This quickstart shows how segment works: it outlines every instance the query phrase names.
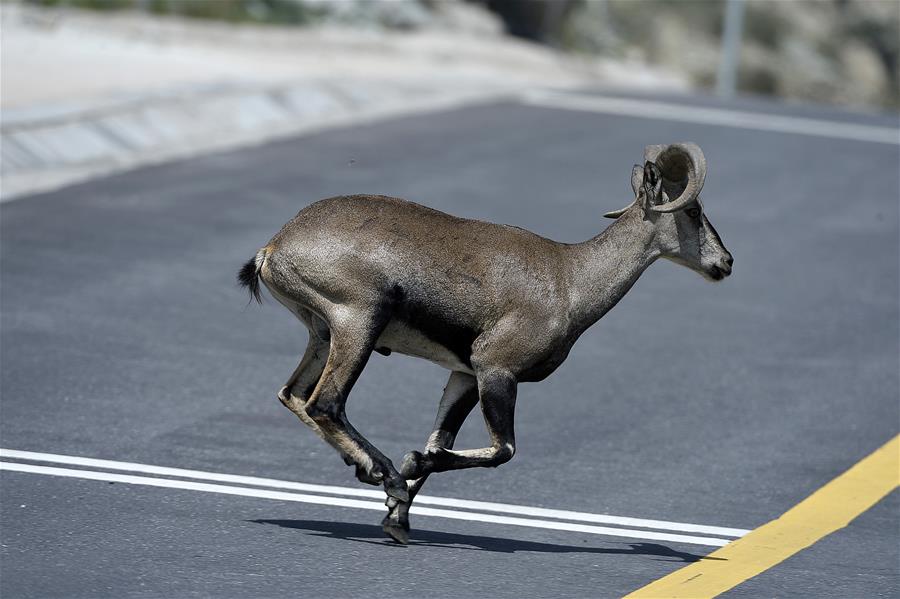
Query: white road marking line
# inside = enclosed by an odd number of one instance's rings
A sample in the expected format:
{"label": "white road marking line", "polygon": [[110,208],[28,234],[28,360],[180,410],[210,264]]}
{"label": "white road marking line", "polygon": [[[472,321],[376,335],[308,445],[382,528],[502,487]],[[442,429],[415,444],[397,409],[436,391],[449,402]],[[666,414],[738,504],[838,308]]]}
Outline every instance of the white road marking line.
{"label": "white road marking line", "polygon": [[[385,498],[383,491],[352,488],[210,472],[90,458],[6,449],[0,448],[0,457],[141,473],[285,489],[315,493],[371,498],[381,501]],[[732,528],[600,514],[480,501],[421,495],[417,495],[415,503],[419,505],[433,505],[461,509],[487,511],[535,517],[596,523],[733,537],[739,537],[751,531],[746,529]]]}
{"label": "white road marking line", "polygon": [[[371,510],[384,511],[385,507],[378,502],[327,496],[320,496],[196,482],[63,468],[0,461],[0,470],[54,476],[178,489],[286,501]],[[692,536],[617,528],[611,528],[572,523],[512,517],[474,512],[465,512],[414,506],[410,509],[411,514],[479,522],[575,532],[650,540],[664,541],[711,546],[725,546],[731,539]]]}
{"label": "white road marking line", "polygon": [[533,91],[520,95],[520,101],[526,104],[543,107],[613,114],[635,117],[725,126],[748,129],[889,144],[900,145],[900,129],[891,127],[867,125],[836,121],[735,110],[689,106],[682,104],[638,99],[595,96],[580,96],[549,92]]}

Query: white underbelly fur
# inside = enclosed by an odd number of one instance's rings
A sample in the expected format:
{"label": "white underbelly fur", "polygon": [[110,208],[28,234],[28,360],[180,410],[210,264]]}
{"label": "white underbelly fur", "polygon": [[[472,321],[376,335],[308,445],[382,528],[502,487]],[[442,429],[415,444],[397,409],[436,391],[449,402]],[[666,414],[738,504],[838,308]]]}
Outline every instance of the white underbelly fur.
{"label": "white underbelly fur", "polygon": [[375,347],[381,348],[385,347],[395,352],[425,359],[451,370],[472,373],[472,369],[463,364],[455,354],[443,346],[433,341],[418,331],[407,326],[401,321],[391,320],[379,337]]}

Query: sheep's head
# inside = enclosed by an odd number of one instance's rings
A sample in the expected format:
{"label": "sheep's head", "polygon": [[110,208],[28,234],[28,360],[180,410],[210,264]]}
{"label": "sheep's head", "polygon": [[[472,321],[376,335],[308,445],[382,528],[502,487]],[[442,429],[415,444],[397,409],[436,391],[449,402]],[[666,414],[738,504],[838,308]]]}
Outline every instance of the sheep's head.
{"label": "sheep's head", "polygon": [[693,269],[709,279],[718,281],[731,274],[733,259],[705,214],[699,196],[706,176],[706,160],[698,145],[691,143],[647,146],[644,153],[645,165],[635,165],[632,171],[632,185],[635,195],[635,201],[626,208],[605,214],[611,218],[618,218],[627,212],[638,211],[640,218],[652,222],[656,230],[655,241],[663,257]]}

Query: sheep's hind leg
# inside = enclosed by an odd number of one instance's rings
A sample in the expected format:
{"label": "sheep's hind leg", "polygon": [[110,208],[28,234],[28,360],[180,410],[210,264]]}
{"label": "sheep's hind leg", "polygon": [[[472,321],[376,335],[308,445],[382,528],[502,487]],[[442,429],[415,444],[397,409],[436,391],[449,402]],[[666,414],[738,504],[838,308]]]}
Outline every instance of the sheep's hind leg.
{"label": "sheep's hind leg", "polygon": [[315,422],[306,415],[304,408],[323,372],[329,351],[329,342],[322,339],[310,329],[308,344],[301,361],[288,380],[278,393],[278,399],[286,407],[321,436],[322,434]]}
{"label": "sheep's hind leg", "polygon": [[[444,389],[433,429],[424,449],[425,455],[441,449],[451,449],[461,426],[478,401],[477,382],[473,376],[460,372],[452,372]],[[411,475],[417,460],[417,456],[423,455],[418,452],[409,452],[404,458],[399,472],[408,480],[410,499],[408,503],[399,502],[389,497],[387,501],[388,513],[382,522],[382,528],[392,539],[404,544],[408,542],[409,528],[409,509],[412,502],[426,481],[428,474],[417,477]]]}
{"label": "sheep's hind leg", "polygon": [[377,486],[382,482],[374,478],[364,469],[359,466],[338,446],[327,436],[323,433],[314,420],[307,415],[305,407],[313,392],[323,372],[329,352],[329,341],[324,339],[317,333],[311,329],[309,335],[309,342],[303,357],[300,363],[288,381],[281,389],[278,394],[279,401],[315,432],[318,436],[327,442],[338,451],[347,465],[356,467],[356,477],[360,482]]}
{"label": "sheep's hind leg", "polygon": [[313,420],[328,442],[351,460],[369,479],[383,484],[386,494],[402,502],[409,502],[409,496],[406,481],[399,474],[389,459],[356,430],[347,419],[345,408],[346,401],[352,387],[365,366],[378,336],[383,328],[384,318],[358,316],[349,323],[342,326],[331,323],[331,340],[330,351],[322,374],[310,398],[304,406],[306,415]]}

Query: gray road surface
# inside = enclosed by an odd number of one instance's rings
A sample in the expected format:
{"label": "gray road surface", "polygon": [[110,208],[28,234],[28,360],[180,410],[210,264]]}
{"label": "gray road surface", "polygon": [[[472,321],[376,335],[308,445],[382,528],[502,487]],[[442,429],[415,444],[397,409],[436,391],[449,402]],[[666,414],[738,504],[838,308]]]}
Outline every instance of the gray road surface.
{"label": "gray road surface", "polygon": [[[898,146],[532,107],[506,103],[400,119],[130,172],[3,205],[0,220],[2,330],[2,447],[344,486],[358,485],[339,458],[280,405],[274,394],[295,366],[305,343],[305,330],[274,301],[252,307],[234,282],[235,272],[287,219],[316,198],[358,192],[399,195],[454,214],[518,225],[567,243],[588,239],[608,224],[599,215],[629,202],[629,171],[645,144],[692,140],[702,145],[710,161],[704,197],[708,214],[736,259],[734,276],[718,285],[665,261],[655,264],[617,307],[579,341],[566,363],[546,382],[520,386],[516,459],[501,468],[435,475],[426,494],[750,529],[773,519],[888,440],[898,430]],[[607,597],[622,596],[714,550],[710,547],[427,517],[414,517],[411,546],[397,547],[381,537],[379,512],[3,471],[0,588],[3,597],[350,597]],[[896,491],[850,526],[728,593],[727,597],[887,597],[899,594]],[[408,357],[374,355],[350,399],[350,417],[369,439],[395,459],[426,440],[446,375],[440,368]],[[477,414],[465,427],[457,447],[483,446],[486,436]],[[860,118],[815,109],[816,117],[896,127],[896,119]],[[781,110],[754,102],[753,110]]]}

